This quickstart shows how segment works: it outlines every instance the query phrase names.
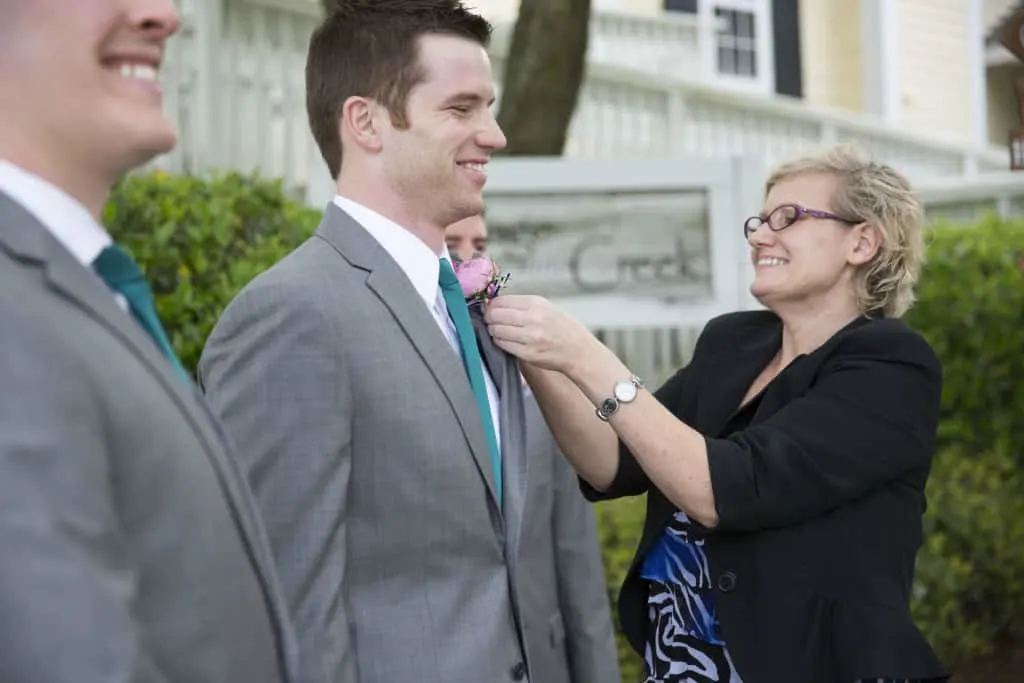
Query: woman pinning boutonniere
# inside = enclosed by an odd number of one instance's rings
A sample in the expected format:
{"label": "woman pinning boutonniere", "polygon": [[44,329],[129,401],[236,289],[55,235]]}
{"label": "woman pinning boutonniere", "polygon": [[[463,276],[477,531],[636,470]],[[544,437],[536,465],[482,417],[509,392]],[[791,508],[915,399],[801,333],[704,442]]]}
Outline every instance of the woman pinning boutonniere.
{"label": "woman pinning boutonniere", "polygon": [[505,295],[482,309],[495,345],[515,357],[562,451],[579,473],[584,494],[594,501],[646,494],[647,516],[636,552],[619,594],[620,625],[631,646],[643,658],[647,683],[879,683],[945,681],[949,675],[916,624],[909,605],[941,404],[943,368],[928,341],[900,319],[912,304],[923,255],[926,219],[919,199],[904,175],[846,144],[778,167],[766,180],[762,207],[741,224],[753,273],[750,291],[764,309],[729,312],[707,322],[689,363],[653,392],[582,324],[540,296]]}

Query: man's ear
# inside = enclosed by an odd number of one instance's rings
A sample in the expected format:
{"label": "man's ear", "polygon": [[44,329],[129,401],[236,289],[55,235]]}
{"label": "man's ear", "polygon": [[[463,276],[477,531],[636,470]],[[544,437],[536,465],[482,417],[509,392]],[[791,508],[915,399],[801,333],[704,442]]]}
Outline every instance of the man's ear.
{"label": "man's ear", "polygon": [[869,262],[874,258],[881,246],[880,234],[876,226],[870,223],[865,222],[852,227],[854,241],[849,254],[848,259],[851,264],[859,266]]}
{"label": "man's ear", "polygon": [[369,151],[379,151],[382,145],[381,135],[376,117],[376,102],[367,98],[354,96],[349,98],[343,103],[340,114],[340,127],[343,138]]}

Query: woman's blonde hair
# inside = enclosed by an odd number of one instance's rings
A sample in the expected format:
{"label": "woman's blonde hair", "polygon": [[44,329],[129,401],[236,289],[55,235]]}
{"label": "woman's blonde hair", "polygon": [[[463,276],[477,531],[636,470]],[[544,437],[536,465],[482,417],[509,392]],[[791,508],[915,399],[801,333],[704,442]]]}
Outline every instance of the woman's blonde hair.
{"label": "woman's blonde hair", "polygon": [[915,299],[914,289],[924,258],[924,240],[925,218],[923,207],[904,176],[888,165],[874,161],[864,149],[850,144],[841,144],[816,155],[802,158],[783,164],[771,173],[766,183],[766,195],[778,183],[796,176],[812,174],[831,174],[839,180],[838,186],[829,207],[808,207],[828,210],[842,216],[860,220],[874,227],[879,235],[879,248],[872,260],[860,267],[854,277],[855,296],[860,310],[866,314],[889,318],[901,317],[913,304]]}

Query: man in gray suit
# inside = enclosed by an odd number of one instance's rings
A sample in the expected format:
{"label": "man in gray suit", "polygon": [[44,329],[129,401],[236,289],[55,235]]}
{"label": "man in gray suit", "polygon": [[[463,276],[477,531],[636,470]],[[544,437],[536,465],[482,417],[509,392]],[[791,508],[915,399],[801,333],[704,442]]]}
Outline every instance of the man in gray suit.
{"label": "man in gray suit", "polygon": [[[529,476],[519,558],[520,572],[530,578],[521,583],[520,608],[533,680],[545,683],[621,683],[608,596],[593,510],[580,491],[575,471],[561,454],[528,387],[524,385]],[[463,260],[487,251],[488,233],[484,215],[475,215],[447,227],[446,241],[449,251]]]}
{"label": "man in gray suit", "polygon": [[113,244],[98,220],[111,186],[124,173],[174,145],[175,133],[163,116],[156,78],[165,44],[179,25],[171,0],[6,0],[0,22],[0,681],[62,683],[276,683],[290,679],[294,655],[284,602],[275,583],[269,547],[244,481],[227,456],[213,421],[178,362],[153,307],[148,286],[131,258]]}
{"label": "man in gray suit", "polygon": [[480,211],[488,158],[506,143],[490,109],[495,89],[486,50],[491,26],[453,0],[342,0],[311,37],[307,66],[307,105],[311,127],[338,190],[314,236],[252,282],[230,303],[209,337],[200,362],[201,384],[236,443],[262,512],[297,629],[305,683],[495,683],[528,680],[517,603],[521,572],[517,565],[526,483],[522,398],[516,361],[494,349],[478,310],[469,310],[444,246],[444,226]]}

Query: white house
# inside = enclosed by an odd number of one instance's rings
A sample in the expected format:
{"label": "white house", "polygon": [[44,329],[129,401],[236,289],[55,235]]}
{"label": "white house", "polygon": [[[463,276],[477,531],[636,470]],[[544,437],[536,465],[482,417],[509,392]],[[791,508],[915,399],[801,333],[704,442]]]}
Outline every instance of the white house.
{"label": "white house", "polygon": [[[717,312],[751,304],[747,291],[749,267],[741,230],[743,219],[758,207],[765,166],[823,144],[853,138],[914,178],[933,213],[971,217],[982,207],[1013,215],[1024,212],[1024,184],[1008,174],[988,176],[1009,166],[1002,129],[1018,124],[1003,108],[1001,78],[1011,80],[1018,67],[985,47],[986,30],[1010,8],[965,0],[594,0],[587,71],[563,159],[494,161],[488,186],[488,215],[495,253],[514,273],[515,289],[548,292],[598,331],[641,374],[651,379],[681,364],[702,321]],[[289,189],[321,207],[334,189],[308,131],[304,105],[304,64],[308,37],[322,14],[318,0],[176,0],[184,18],[182,31],[169,48],[164,71],[166,108],[181,132],[179,148],[157,162],[171,172],[226,168],[281,178]],[[491,54],[500,82],[518,0],[474,0],[498,26]]]}

